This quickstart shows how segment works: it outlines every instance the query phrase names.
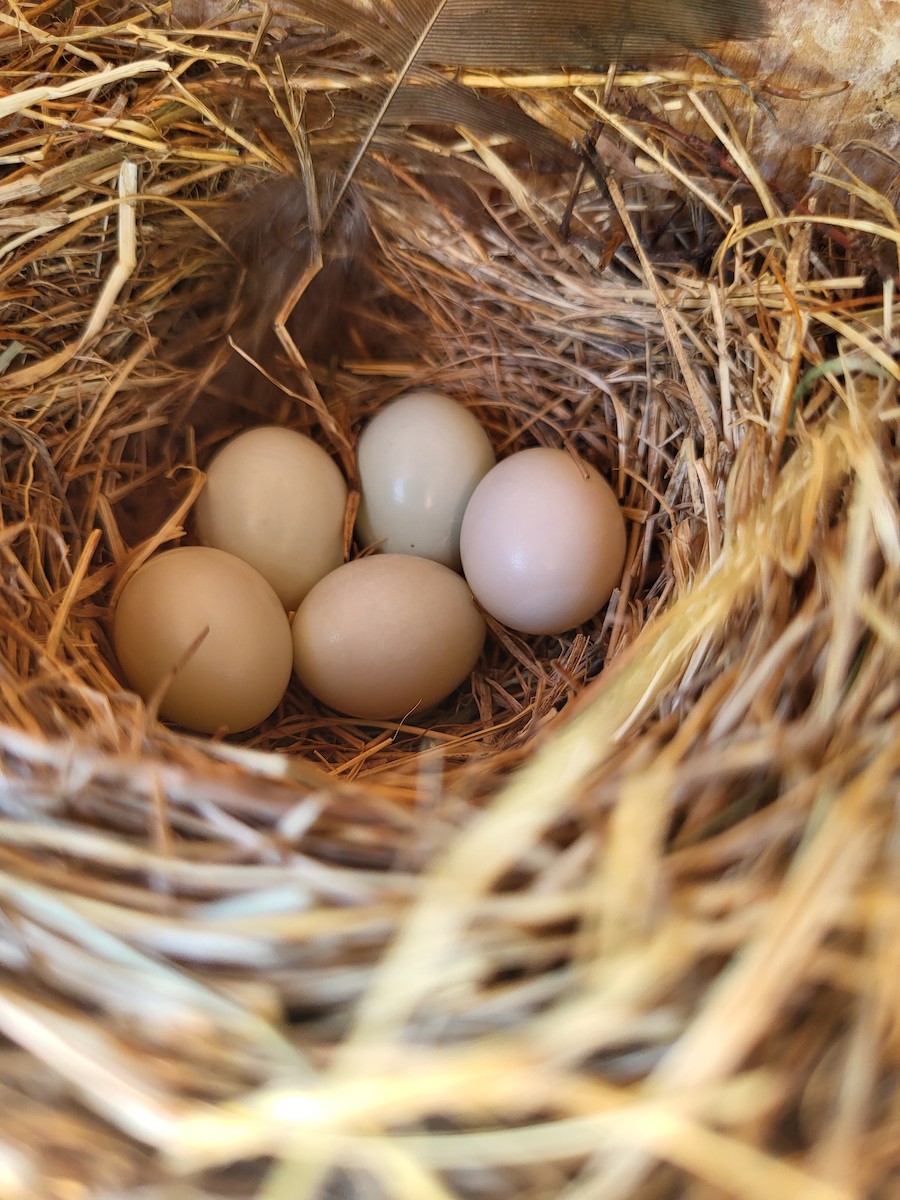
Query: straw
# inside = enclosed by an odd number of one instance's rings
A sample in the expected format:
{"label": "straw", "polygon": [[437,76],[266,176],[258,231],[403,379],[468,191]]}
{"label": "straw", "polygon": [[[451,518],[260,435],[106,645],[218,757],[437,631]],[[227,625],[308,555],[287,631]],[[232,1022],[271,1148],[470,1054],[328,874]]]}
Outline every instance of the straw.
{"label": "straw", "polygon": [[[734,81],[699,70],[617,72],[611,99],[605,73],[457,76],[582,144],[585,170],[542,169],[503,135],[425,125],[378,130],[328,228],[336,187],[391,79],[368,50],[287,8],[176,3],[165,8],[77,5],[68,24],[44,4],[17,4],[3,18],[0,409],[0,1192],[19,1197],[485,1200],[891,1198],[897,1183],[898,840],[900,609],[898,222],[894,201],[826,154],[813,204],[767,178]],[[240,737],[209,741],[162,725],[124,683],[110,645],[110,617],[121,585],[152,552],[193,539],[192,510],[210,454],[239,428],[269,420],[310,433],[354,476],[353,447],[368,417],[409,386],[442,387],[478,416],[501,456],[530,445],[565,446],[610,478],[629,526],[623,582],[591,623],[559,638],[528,638],[494,626],[474,675],[443,706],[401,722],[361,723],[319,707],[296,683],[268,722]],[[673,88],[684,94],[704,133],[687,138],[661,119]]]}

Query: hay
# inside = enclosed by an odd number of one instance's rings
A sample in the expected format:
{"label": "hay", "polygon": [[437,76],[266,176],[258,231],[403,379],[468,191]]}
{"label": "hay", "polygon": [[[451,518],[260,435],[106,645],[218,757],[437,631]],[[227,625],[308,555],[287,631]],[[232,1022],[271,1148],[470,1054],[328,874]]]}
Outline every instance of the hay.
{"label": "hay", "polygon": [[[375,146],[348,207],[372,231],[329,355],[318,355],[277,288],[309,281],[317,255],[294,241],[300,217],[354,138],[322,115],[370,85],[378,67],[357,48],[285,13],[230,10],[204,32],[213,10],[83,3],[61,18],[50,4],[11,5],[0,34],[5,59],[0,229],[2,491],[0,639],[0,1194],[24,1197],[316,1197],[812,1198],[892,1197],[899,1187],[897,785],[900,776],[897,275],[900,228],[892,202],[831,162],[827,181],[790,210],[754,167],[752,145],[726,115],[732,82],[703,75],[619,76],[618,92],[654,109],[609,105],[603,76],[505,80],[524,108],[551,127],[583,136],[599,116],[602,158],[616,166],[603,191],[588,174],[573,202],[574,170],[535,171],[502,140],[415,128]],[[125,572],[182,533],[211,449],[243,422],[268,418],[311,430],[352,469],[352,441],[367,413],[412,383],[443,385],[481,417],[500,451],[541,442],[572,447],[611,474],[631,527],[624,585],[586,634],[534,641],[499,631],[471,683],[426,725],[339,721],[294,690],[264,728],[225,744],[163,729],[119,682],[107,635],[107,607]],[[705,144],[667,132],[661,109],[670,88],[684,88],[711,131]],[[277,340],[245,321],[248,299],[268,293]]]}

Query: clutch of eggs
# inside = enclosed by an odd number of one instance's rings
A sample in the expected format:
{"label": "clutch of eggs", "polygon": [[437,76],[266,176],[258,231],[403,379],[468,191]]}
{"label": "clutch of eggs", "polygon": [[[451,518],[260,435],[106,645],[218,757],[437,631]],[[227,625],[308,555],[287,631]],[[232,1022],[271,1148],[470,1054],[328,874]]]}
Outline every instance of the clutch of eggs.
{"label": "clutch of eggs", "polygon": [[537,448],[513,454],[497,465],[486,433],[467,409],[434,390],[417,390],[386,406],[366,425],[358,449],[361,500],[356,529],[358,542],[384,551],[343,565],[343,529],[348,487],[325,450],[300,433],[277,427],[258,427],[234,438],[214,457],[195,510],[196,532],[205,545],[166,551],[142,566],[123,589],[115,615],[114,644],[124,675],[145,700],[156,699],[162,718],[201,732],[240,732],[266,719],[281,701],[293,669],[306,690],[337,711],[364,720],[400,719],[435,706],[465,680],[480,655],[487,628],[478,607],[520,633],[557,634],[587,621],[603,606],[620,579],[625,555],[625,527],[615,495],[597,471],[561,450]]}

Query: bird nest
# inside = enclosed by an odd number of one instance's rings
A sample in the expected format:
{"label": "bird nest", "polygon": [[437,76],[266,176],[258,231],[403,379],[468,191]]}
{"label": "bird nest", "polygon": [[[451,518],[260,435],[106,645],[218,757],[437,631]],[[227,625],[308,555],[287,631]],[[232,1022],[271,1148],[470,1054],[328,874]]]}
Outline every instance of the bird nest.
{"label": "bird nest", "polygon": [[[0,410],[2,484],[0,658],[0,1192],[21,1198],[385,1197],[414,1200],[892,1197],[900,1184],[897,796],[900,771],[897,270],[900,229],[893,204],[827,155],[806,196],[783,197],[753,162],[753,132],[727,116],[736,84],[703,67],[691,76],[463,77],[458,81],[561,146],[556,162],[503,134],[410,120],[378,131],[332,215],[348,156],[360,145],[379,66],[363,45],[294,12],[181,4],[158,9],[139,3],[15,4],[3,19]],[[110,648],[108,611],[121,578],[157,549],[185,539],[209,454],[235,430],[266,420],[310,432],[353,475],[354,443],[367,416],[407,387],[440,386],[479,415],[499,454],[537,444],[570,447],[614,484],[630,530],[624,580],[592,624],[559,638],[527,638],[496,628],[469,683],[421,721],[364,723],[334,716],[294,686],[266,724],[237,738],[203,740],[166,727],[124,686]],[[665,118],[671,97],[689,95],[706,137],[678,135]]]}

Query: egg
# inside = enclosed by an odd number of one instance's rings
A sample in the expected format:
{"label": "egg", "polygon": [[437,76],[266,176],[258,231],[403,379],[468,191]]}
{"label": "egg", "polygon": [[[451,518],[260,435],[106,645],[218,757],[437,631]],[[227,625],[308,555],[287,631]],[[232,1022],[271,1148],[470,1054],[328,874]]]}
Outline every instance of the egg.
{"label": "egg", "polygon": [[479,658],[487,628],[462,577],[440,563],[408,555],[386,554],[360,558],[336,569],[310,591],[293,620],[294,668],[300,680],[313,695],[336,711],[358,718],[374,720],[407,717],[436,705],[465,680]]}
{"label": "egg", "polygon": [[137,570],[122,590],[114,615],[113,636],[115,652],[129,685],[148,701],[171,676],[158,707],[161,718],[199,732],[212,733],[223,728],[235,733],[252,727],[270,715],[284,695],[292,672],[292,642],[289,620],[272,586],[247,563],[218,549],[203,547],[179,547],[153,557]]}
{"label": "egg", "polygon": [[306,436],[286,428],[267,426],[255,428],[235,437],[215,456],[207,471],[207,480],[194,508],[197,536],[204,544],[229,552],[250,564],[272,585],[287,610],[293,611],[314,584],[343,561],[343,528],[348,489],[339,469],[323,449]]}
{"label": "egg", "polygon": [[459,533],[465,507],[475,487],[496,461],[488,436],[473,415],[454,400],[438,391],[424,389],[409,392],[376,414],[364,430],[357,449],[361,496],[356,528],[363,547],[378,542],[385,552],[422,556],[459,570]]}
{"label": "egg", "polygon": [[626,547],[624,520],[613,491],[598,472],[560,449],[534,448],[511,455],[492,469],[475,489],[465,513],[461,531],[461,557],[465,578],[482,607],[504,625],[527,634],[558,634],[585,622],[601,608],[621,579]]}

